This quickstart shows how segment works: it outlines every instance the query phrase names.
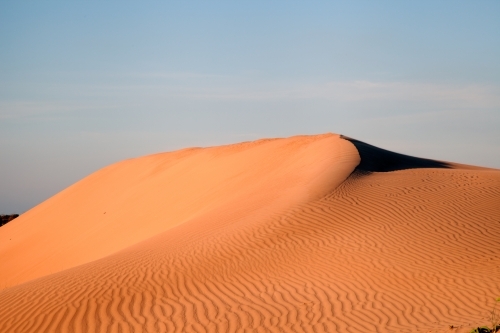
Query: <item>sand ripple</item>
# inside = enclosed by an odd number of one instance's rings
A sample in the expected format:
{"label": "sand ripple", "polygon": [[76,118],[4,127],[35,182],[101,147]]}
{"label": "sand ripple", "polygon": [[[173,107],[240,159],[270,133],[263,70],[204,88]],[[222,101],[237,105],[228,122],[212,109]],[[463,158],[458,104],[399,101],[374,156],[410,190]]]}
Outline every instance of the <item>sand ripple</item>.
{"label": "sand ripple", "polygon": [[493,296],[500,295],[500,248],[497,244],[500,233],[500,172],[493,170],[440,169],[429,168],[372,173],[354,172],[346,181],[317,197],[295,202],[294,206],[276,206],[272,209],[239,210],[242,201],[232,202],[205,212],[185,222],[106,257],[14,286],[0,291],[0,332],[409,332],[437,330],[448,331],[448,325],[462,326],[461,331],[473,325],[484,324]]}

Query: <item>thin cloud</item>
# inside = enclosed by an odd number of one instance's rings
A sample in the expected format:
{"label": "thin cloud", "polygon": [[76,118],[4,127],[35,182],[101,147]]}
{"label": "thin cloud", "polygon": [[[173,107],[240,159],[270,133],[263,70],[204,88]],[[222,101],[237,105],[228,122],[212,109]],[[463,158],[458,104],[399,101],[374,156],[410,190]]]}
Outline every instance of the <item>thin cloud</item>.
{"label": "thin cloud", "polygon": [[[348,81],[337,81],[307,84],[292,82],[266,82],[255,79],[206,75],[189,73],[174,74],[159,74],[163,82],[152,83],[85,85],[60,87],[64,92],[58,99],[38,101],[32,99],[28,101],[17,100],[11,101],[0,101],[0,119],[35,116],[54,113],[88,110],[108,110],[125,109],[130,111],[136,109],[143,111],[149,107],[156,107],[174,102],[180,103],[184,101],[237,102],[255,101],[261,103],[271,102],[318,101],[322,105],[346,109],[364,108],[368,111],[375,108],[379,109],[403,106],[410,109],[416,105],[422,110],[428,108],[444,110],[455,109],[500,109],[500,86],[480,84],[447,84],[400,82]],[[187,80],[182,83],[169,82],[177,75]],[[198,80],[202,76],[210,80]],[[200,110],[204,109],[202,104]]]}

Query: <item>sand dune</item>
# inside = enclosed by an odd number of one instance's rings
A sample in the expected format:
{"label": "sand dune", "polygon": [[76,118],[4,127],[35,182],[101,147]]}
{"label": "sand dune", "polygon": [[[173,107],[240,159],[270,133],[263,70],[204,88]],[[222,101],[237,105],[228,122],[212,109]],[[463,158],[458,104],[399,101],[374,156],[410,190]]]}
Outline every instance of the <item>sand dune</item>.
{"label": "sand dune", "polygon": [[484,323],[494,296],[500,295],[500,171],[410,157],[381,150],[355,140],[330,134],[259,141],[220,147],[191,149],[128,160],[98,171],[4,226],[0,232],[0,332],[388,332],[449,331],[449,325],[460,326],[459,332]]}

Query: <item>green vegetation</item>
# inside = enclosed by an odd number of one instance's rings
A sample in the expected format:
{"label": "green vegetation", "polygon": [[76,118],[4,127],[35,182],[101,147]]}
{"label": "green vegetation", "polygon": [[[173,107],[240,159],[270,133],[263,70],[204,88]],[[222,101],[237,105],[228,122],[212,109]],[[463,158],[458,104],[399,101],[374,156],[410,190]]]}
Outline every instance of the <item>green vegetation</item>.
{"label": "green vegetation", "polygon": [[498,302],[499,304],[500,302],[500,297],[499,297],[494,300],[496,301],[495,302],[493,308],[491,311],[490,316],[491,327],[485,326],[475,328],[470,331],[470,333],[494,333],[500,331],[500,314],[497,309]]}

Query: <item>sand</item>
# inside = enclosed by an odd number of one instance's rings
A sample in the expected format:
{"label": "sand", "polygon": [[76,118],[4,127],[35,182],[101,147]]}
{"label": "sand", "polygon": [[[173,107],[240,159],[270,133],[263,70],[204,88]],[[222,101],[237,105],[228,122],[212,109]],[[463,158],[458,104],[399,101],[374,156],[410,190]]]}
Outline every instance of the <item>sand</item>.
{"label": "sand", "polygon": [[409,157],[384,151],[349,138],[328,134],[256,141],[219,147],[188,149],[127,160],[99,170],[0,228],[0,332],[410,332],[443,331],[464,332],[471,327],[484,324],[494,297],[500,296],[500,171]]}

